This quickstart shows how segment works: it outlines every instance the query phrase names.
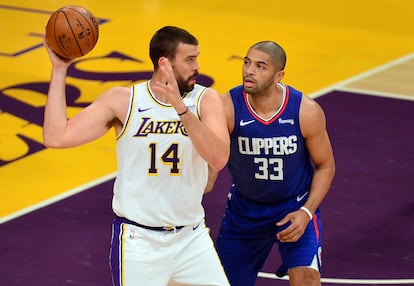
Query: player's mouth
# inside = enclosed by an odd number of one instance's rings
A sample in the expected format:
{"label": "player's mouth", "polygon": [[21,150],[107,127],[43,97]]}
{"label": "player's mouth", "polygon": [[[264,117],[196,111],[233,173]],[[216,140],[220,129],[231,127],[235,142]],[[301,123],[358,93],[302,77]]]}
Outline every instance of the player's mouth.
{"label": "player's mouth", "polygon": [[188,84],[190,85],[194,85],[196,83],[197,77],[198,76],[193,76],[188,79]]}
{"label": "player's mouth", "polygon": [[196,82],[197,77],[191,77],[189,80],[189,81],[191,84],[195,84]]}
{"label": "player's mouth", "polygon": [[249,77],[244,77],[244,87],[250,88],[254,86],[255,85],[255,81]]}

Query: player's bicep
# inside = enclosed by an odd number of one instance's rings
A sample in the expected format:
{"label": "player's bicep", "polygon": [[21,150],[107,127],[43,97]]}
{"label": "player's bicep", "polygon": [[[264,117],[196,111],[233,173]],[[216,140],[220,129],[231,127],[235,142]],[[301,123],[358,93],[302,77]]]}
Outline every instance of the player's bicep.
{"label": "player's bicep", "polygon": [[315,136],[310,137],[306,139],[306,144],[309,151],[309,153],[313,161],[317,166],[326,163],[331,162],[333,159],[333,153],[331,144],[327,133],[326,130],[324,132],[319,134]]}
{"label": "player's bicep", "polygon": [[65,140],[67,145],[76,146],[93,141],[104,135],[113,125],[114,121],[119,119],[126,112],[121,112],[118,106],[124,106],[126,111],[128,106],[127,97],[121,94],[117,95],[117,90],[113,89],[108,91],[100,96],[91,104],[69,119],[65,135]]}
{"label": "player's bicep", "polygon": [[318,165],[324,162],[331,161],[333,157],[332,147],[329,138],[326,128],[326,118],[324,113],[321,107],[312,99],[308,98],[304,98],[302,101],[300,113],[300,124],[302,133],[305,139],[307,148],[313,161]]}
{"label": "player's bicep", "polygon": [[233,103],[232,98],[229,92],[226,93],[221,95],[220,96],[224,106],[224,110],[226,115],[227,125],[230,134],[231,134],[234,128],[234,107]]}
{"label": "player's bicep", "polygon": [[81,111],[68,121],[67,129],[65,133],[65,137],[73,139],[77,144],[81,144],[89,142],[94,140],[98,138],[104,134],[110,127],[109,123],[111,118],[110,114],[107,110],[103,109],[101,104],[97,103],[93,103]]}
{"label": "player's bicep", "polygon": [[209,90],[203,97],[201,107],[200,114],[200,118],[203,123],[214,133],[220,138],[226,141],[229,145],[229,139],[227,127],[227,123],[225,111],[224,107],[223,102],[217,93],[214,91]]}

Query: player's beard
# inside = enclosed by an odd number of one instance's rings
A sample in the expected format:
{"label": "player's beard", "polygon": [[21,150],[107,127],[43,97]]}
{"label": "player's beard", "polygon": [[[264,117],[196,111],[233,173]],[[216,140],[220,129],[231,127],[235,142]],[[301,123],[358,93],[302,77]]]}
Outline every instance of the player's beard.
{"label": "player's beard", "polygon": [[[192,75],[186,79],[183,79],[180,75],[177,80],[177,81],[180,92],[181,96],[182,95],[187,92],[189,92],[194,89],[195,82],[198,75],[199,74],[197,70],[193,75]],[[193,81],[193,83],[190,83],[190,81]]]}

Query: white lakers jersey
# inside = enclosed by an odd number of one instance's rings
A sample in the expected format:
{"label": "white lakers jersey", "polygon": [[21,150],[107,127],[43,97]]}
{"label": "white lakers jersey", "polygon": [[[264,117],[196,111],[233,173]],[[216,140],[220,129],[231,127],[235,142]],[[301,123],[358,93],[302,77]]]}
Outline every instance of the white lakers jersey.
{"label": "white lakers jersey", "polygon": [[[120,216],[144,225],[153,226],[170,226],[193,225],[199,222],[204,216],[204,210],[201,203],[208,176],[208,168],[207,163],[199,154],[194,147],[178,115],[172,106],[159,101],[153,94],[148,81],[131,86],[131,94],[129,111],[122,131],[117,139],[118,174],[114,186],[113,209],[116,215]],[[199,117],[199,103],[206,89],[204,86],[196,84],[193,90],[183,96],[183,101],[192,113]]]}

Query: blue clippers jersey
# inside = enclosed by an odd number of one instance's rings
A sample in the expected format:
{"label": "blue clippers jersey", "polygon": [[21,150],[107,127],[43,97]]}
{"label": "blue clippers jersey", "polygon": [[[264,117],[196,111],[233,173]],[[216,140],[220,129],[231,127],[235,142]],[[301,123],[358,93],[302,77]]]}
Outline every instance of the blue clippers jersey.
{"label": "blue clippers jersey", "polygon": [[313,174],[313,167],[299,126],[299,110],[303,94],[291,87],[280,84],[284,91],[284,99],[280,108],[271,119],[266,121],[258,116],[249,105],[247,95],[244,91],[243,86],[236,87],[230,91],[234,106],[235,116],[234,129],[231,135],[231,153],[228,166],[233,178],[234,187],[244,196],[257,202],[270,203],[285,201],[295,196],[309,191]]}

